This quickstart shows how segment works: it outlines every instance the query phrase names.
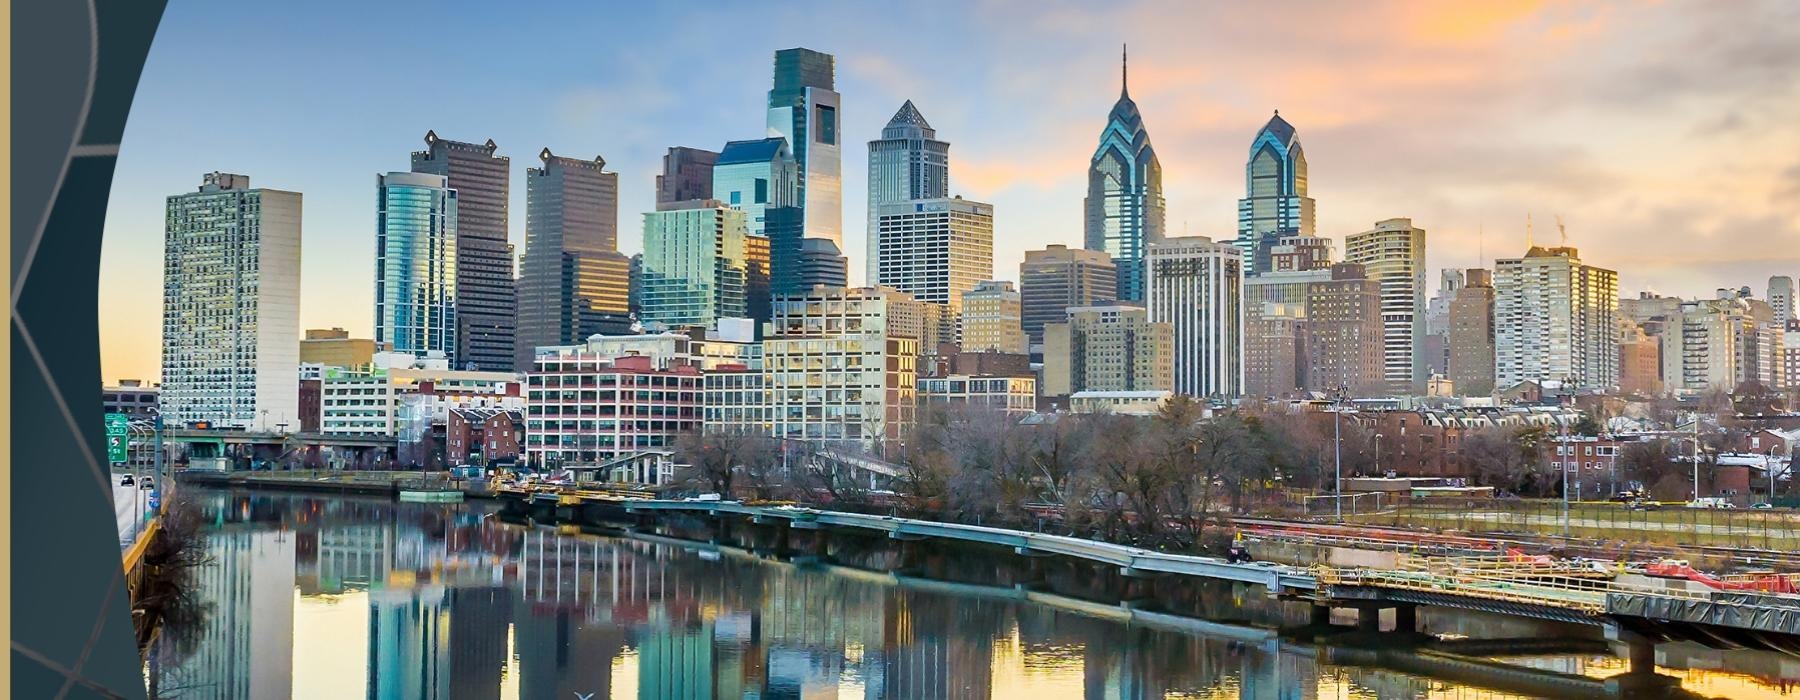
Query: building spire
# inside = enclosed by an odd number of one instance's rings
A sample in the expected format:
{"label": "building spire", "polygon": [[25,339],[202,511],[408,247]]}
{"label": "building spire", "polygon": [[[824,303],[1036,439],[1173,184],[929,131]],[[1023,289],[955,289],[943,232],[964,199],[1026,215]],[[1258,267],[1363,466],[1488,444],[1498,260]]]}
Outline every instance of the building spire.
{"label": "building spire", "polygon": [[1128,45],[1122,44],[1121,89],[1121,99],[1128,98]]}

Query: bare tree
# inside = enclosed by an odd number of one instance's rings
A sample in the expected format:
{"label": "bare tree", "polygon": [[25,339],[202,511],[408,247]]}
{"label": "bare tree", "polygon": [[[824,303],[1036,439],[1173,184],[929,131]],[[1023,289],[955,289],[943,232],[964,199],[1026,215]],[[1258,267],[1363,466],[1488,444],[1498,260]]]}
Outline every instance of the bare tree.
{"label": "bare tree", "polygon": [[755,499],[764,500],[772,497],[778,485],[777,476],[780,459],[779,442],[760,429],[727,431],[695,431],[678,436],[675,445],[675,457],[681,465],[676,474],[676,480],[695,488],[705,488],[726,498],[734,497],[740,490],[747,489]]}

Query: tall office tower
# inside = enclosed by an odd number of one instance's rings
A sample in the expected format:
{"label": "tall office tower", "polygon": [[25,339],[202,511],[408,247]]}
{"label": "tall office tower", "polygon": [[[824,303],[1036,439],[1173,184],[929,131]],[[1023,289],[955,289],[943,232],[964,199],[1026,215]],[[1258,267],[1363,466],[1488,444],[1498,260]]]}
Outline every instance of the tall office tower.
{"label": "tall office tower", "polygon": [[458,236],[460,193],[447,187],[444,176],[407,172],[394,172],[377,176],[378,199],[376,252],[375,343],[391,345],[392,351],[419,354],[441,352],[453,364],[461,357],[457,353]]}
{"label": "tall office tower", "polygon": [[1329,279],[1312,285],[1308,289],[1308,316],[1305,322],[1306,350],[1304,383],[1307,389],[1334,395],[1339,390],[1347,390],[1354,396],[1368,396],[1387,389],[1383,371],[1384,333],[1381,310],[1381,282],[1367,275],[1365,267],[1356,263],[1340,263],[1329,268]]}
{"label": "tall office tower", "polygon": [[1784,327],[1788,322],[1796,317],[1795,284],[1790,276],[1770,276],[1767,294],[1768,300],[1774,311],[1774,322]]}
{"label": "tall office tower", "polygon": [[721,153],[689,147],[669,147],[663,158],[663,170],[656,178],[656,203],[660,204],[713,198],[713,168]]}
{"label": "tall office tower", "polygon": [[1165,216],[1161,168],[1137,106],[1127,92],[1125,67],[1122,61],[1121,95],[1111,111],[1088,170],[1088,193],[1084,201],[1085,217],[1085,248],[1108,254],[1115,262],[1117,277],[1116,300],[1140,302],[1144,299],[1144,256],[1148,244],[1163,237]]}
{"label": "tall office tower", "polygon": [[757,235],[745,235],[745,317],[755,321],[754,326],[760,327],[761,323],[770,319],[772,294],[770,280],[771,245],[768,237]]}
{"label": "tall office tower", "polygon": [[1449,339],[1449,308],[1459,289],[1465,285],[1464,271],[1458,269],[1447,268],[1440,270],[1440,286],[1438,291],[1427,303],[1424,314],[1425,336],[1423,344],[1425,371],[1429,374],[1448,375]]}
{"label": "tall office tower", "polygon": [[[773,137],[764,139],[728,142],[719,154],[712,171],[711,189],[726,206],[745,212],[748,231],[754,235],[767,235],[768,210],[794,206],[797,167],[784,138]],[[658,204],[669,206],[677,203]]]}
{"label": "tall office tower", "polygon": [[744,212],[727,207],[719,200],[701,200],[674,204],[667,208],[644,214],[643,286],[640,317],[645,322],[657,322],[672,326],[712,326],[718,318],[747,316],[748,240]]}
{"label": "tall office tower", "polygon": [[1170,324],[1150,322],[1146,309],[1125,304],[1068,308],[1066,321],[1045,325],[1044,375],[1044,396],[1065,396],[1084,391],[1174,391],[1174,329]]}
{"label": "tall office tower", "polygon": [[773,89],[769,92],[767,120],[768,135],[785,137],[797,166],[794,203],[801,209],[801,229],[803,237],[827,239],[842,248],[842,199],[839,95],[834,90],[834,60],[831,55],[803,48],[778,50],[775,55]]}
{"label": "tall office tower", "polygon": [[1238,236],[1236,244],[1244,253],[1247,273],[1257,276],[1274,268],[1270,252],[1286,235],[1314,235],[1314,200],[1308,196],[1306,159],[1295,128],[1281,117],[1278,110],[1253,138],[1246,167],[1246,196],[1238,201]]}
{"label": "tall office tower", "polygon": [[847,287],[847,259],[831,241],[824,239],[809,239],[802,239],[801,255],[798,270],[798,285],[802,288],[809,289],[815,286]]}
{"label": "tall office tower", "polygon": [[1492,271],[1480,268],[1471,268],[1466,271],[1461,288],[1457,290],[1448,308],[1448,375],[1457,394],[1464,396],[1482,396],[1492,394],[1495,388],[1495,335],[1494,318],[1495,296]]}
{"label": "tall office tower", "polygon": [[960,313],[963,294],[993,276],[993,206],[956,197],[882,205],[878,212],[878,248],[881,252],[881,265],[875,285],[894,288],[912,294],[917,300],[944,305],[948,318],[955,319]]}
{"label": "tall office tower", "polygon": [[1504,391],[1523,381],[1559,382],[1568,390],[1592,389],[1611,390],[1618,381],[1618,303],[1617,272],[1583,264],[1575,247],[1547,248],[1532,246],[1523,257],[1497,260],[1494,274],[1495,380],[1497,389]]}
{"label": "tall office tower", "polygon": [[1382,315],[1384,326],[1384,374],[1389,392],[1423,394],[1426,377],[1423,347],[1424,334],[1425,274],[1426,247],[1424,230],[1414,227],[1408,217],[1378,221],[1373,229],[1346,238],[1346,261],[1363,265],[1370,278],[1379,282],[1382,289]]}
{"label": "tall office tower", "polygon": [[962,294],[961,336],[961,350],[965,352],[996,352],[1025,355],[1029,351],[1028,342],[1022,326],[1022,297],[1010,281],[988,281],[979,282],[975,288]]}
{"label": "tall office tower", "polygon": [[427,150],[412,152],[412,172],[448,177],[448,187],[458,192],[456,259],[456,363],[468,369],[499,371],[512,369],[514,359],[516,295],[513,262],[508,240],[510,158],[496,155],[497,145],[491,140],[481,144],[444,140],[429,130],[425,137]]}
{"label": "tall office tower", "polygon": [[199,190],[166,198],[161,413],[173,426],[208,420],[216,425],[261,430],[298,429],[298,373],[302,195],[296,192],[250,188],[248,176],[216,172],[204,175]]}
{"label": "tall office tower", "polygon": [[1245,394],[1253,396],[1280,397],[1306,386],[1308,355],[1305,324],[1310,293],[1314,284],[1331,280],[1328,257],[1326,267],[1277,271],[1243,279],[1244,374]]}
{"label": "tall office tower", "polygon": [[1100,305],[1116,300],[1117,269],[1112,259],[1103,252],[1083,249],[1071,249],[1059,244],[1052,244],[1041,250],[1027,251],[1020,267],[1020,285],[1022,304],[1022,322],[1030,343],[1035,346],[1044,343],[1043,330],[1044,324],[1065,321],[1067,308]]}
{"label": "tall office tower", "polygon": [[629,259],[617,252],[618,204],[618,174],[604,171],[604,158],[586,160],[556,156],[546,148],[539,153],[543,166],[526,170],[527,198],[526,248],[518,284],[517,350],[514,367],[531,368],[536,347],[568,345],[597,333],[620,334],[629,331]]}
{"label": "tall office tower", "polygon": [[1619,321],[1620,329],[1619,358],[1619,392],[1623,394],[1654,397],[1663,394],[1660,338],[1646,334],[1641,325],[1622,317]]}
{"label": "tall office tower", "polygon": [[1174,392],[1194,396],[1238,397],[1243,394],[1242,297],[1241,255],[1235,247],[1204,237],[1170,237],[1151,242],[1147,252],[1146,306],[1150,322],[1171,324],[1174,332]]}
{"label": "tall office tower", "polygon": [[867,220],[866,278],[872,285],[879,275],[881,251],[878,236],[878,217],[881,206],[913,200],[939,199],[949,196],[948,142],[937,140],[935,131],[908,99],[885,126],[880,139],[869,141],[868,213]]}

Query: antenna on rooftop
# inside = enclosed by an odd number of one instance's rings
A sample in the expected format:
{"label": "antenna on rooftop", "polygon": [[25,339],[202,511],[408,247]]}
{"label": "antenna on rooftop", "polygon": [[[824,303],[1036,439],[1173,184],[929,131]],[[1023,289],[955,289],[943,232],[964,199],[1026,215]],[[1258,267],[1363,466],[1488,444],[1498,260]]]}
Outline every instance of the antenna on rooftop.
{"label": "antenna on rooftop", "polygon": [[1531,216],[1528,212],[1526,219],[1526,236],[1527,252],[1533,247],[1532,228],[1532,223]]}

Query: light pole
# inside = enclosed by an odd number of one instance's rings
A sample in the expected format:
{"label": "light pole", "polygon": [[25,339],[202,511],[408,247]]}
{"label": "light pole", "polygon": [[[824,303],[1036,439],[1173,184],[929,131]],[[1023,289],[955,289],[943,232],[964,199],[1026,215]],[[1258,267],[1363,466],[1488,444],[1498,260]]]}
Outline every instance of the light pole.
{"label": "light pole", "polygon": [[1384,436],[1377,432],[1374,436],[1374,470],[1376,475],[1385,475],[1385,471],[1382,470],[1380,460],[1380,453],[1381,441]]}
{"label": "light pole", "polygon": [[1569,458],[1574,455],[1566,454],[1571,451],[1568,447],[1568,443],[1565,424],[1558,418],[1558,446],[1556,451],[1557,461],[1562,478],[1562,494],[1563,535],[1566,539],[1570,534],[1569,467]]}
{"label": "light pole", "polygon": [[1335,472],[1334,495],[1335,517],[1338,522],[1342,522],[1342,492],[1341,488],[1342,472],[1341,447],[1341,415],[1343,407],[1344,386],[1340,386],[1334,411],[1334,450]]}

